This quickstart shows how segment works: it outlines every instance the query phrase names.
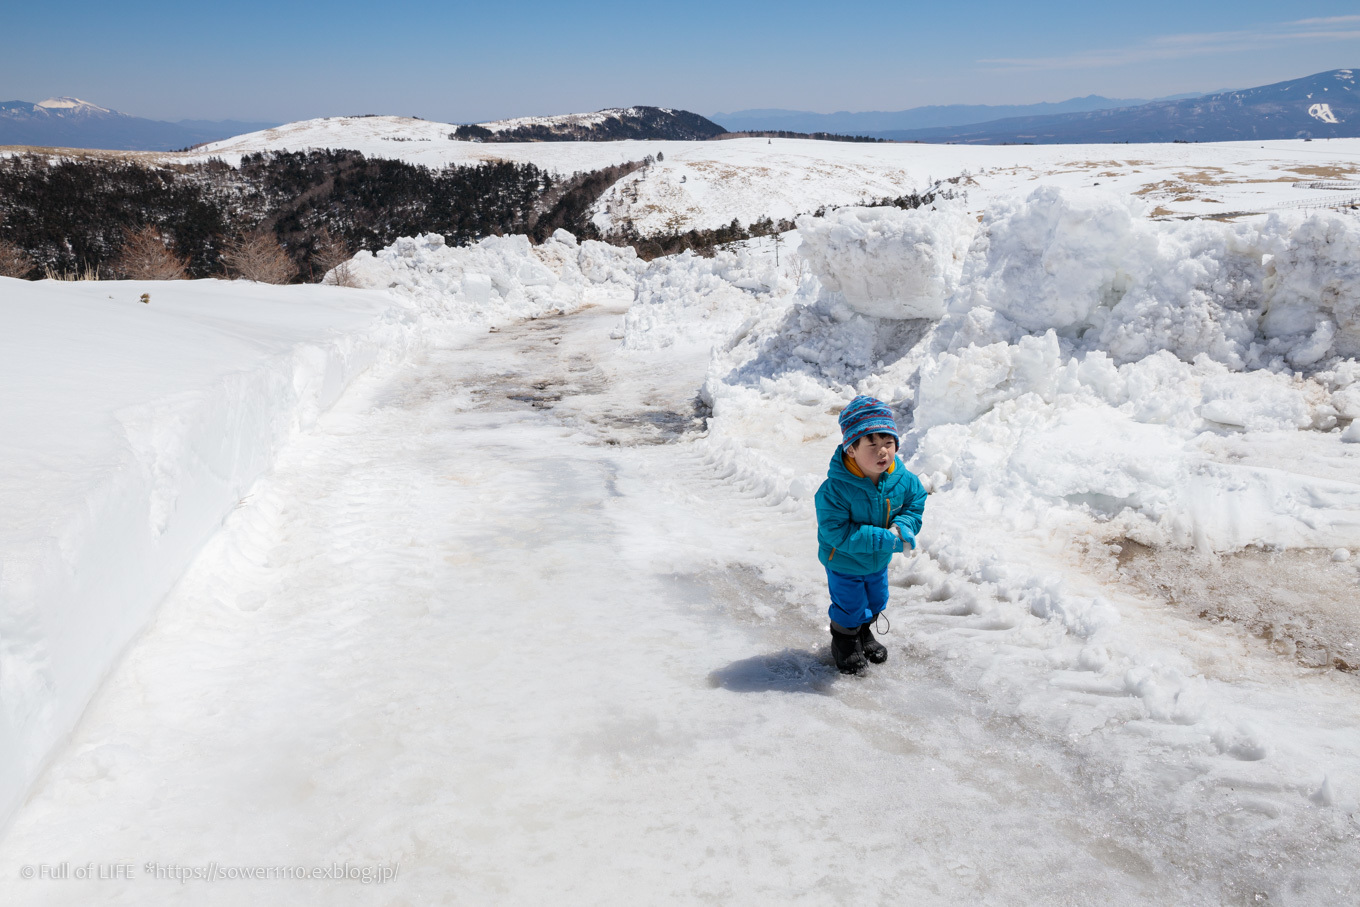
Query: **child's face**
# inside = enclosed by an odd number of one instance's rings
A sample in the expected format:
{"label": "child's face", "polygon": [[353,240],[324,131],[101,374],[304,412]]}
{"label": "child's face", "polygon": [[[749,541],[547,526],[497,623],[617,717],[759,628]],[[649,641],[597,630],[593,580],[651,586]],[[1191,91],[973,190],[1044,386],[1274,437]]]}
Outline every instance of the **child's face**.
{"label": "child's face", "polygon": [[852,458],[866,477],[876,480],[892,464],[897,448],[897,440],[893,435],[885,433],[872,433],[857,440],[850,450]]}

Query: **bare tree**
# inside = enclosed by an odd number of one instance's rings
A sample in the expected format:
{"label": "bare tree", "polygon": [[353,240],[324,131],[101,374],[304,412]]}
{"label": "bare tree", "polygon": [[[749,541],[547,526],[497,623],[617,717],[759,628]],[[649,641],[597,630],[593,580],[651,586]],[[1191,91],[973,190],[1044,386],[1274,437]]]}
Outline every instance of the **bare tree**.
{"label": "bare tree", "polygon": [[262,230],[258,230],[230,241],[221,255],[231,277],[272,284],[284,284],[290,281],[296,273],[296,266],[273,235]]}
{"label": "bare tree", "polygon": [[0,276],[18,278],[26,278],[35,265],[32,260],[21,248],[5,240],[0,240]]}
{"label": "bare tree", "polygon": [[147,225],[135,230],[128,228],[123,229],[124,242],[118,257],[113,265],[116,274],[126,279],[145,280],[182,280],[188,278],[188,260],[174,254],[163,237],[154,227]]}
{"label": "bare tree", "polygon": [[316,236],[313,260],[322,273],[321,282],[342,287],[354,287],[358,285],[350,263],[352,256],[348,246],[343,237],[335,236],[325,227]]}
{"label": "bare tree", "polygon": [[[34,266],[33,260],[18,246],[8,241],[0,239],[0,276],[16,278],[26,278]],[[3,225],[5,218],[4,212],[0,212],[0,225]]]}

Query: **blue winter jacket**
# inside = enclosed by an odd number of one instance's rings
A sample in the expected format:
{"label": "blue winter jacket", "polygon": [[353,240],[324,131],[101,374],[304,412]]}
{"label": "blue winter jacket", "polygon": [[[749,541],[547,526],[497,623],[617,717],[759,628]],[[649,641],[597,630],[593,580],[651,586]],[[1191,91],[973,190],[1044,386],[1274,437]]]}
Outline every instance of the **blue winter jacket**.
{"label": "blue winter jacket", "polygon": [[[906,468],[898,456],[876,485],[872,479],[855,474],[847,464],[842,448],[838,447],[829,464],[827,479],[820,486],[815,498],[818,523],[819,561],[834,572],[850,575],[868,575],[885,569],[894,553],[904,551],[902,538],[913,547],[921,525],[927,493],[918,478]],[[901,529],[902,539],[891,528],[894,524]]]}

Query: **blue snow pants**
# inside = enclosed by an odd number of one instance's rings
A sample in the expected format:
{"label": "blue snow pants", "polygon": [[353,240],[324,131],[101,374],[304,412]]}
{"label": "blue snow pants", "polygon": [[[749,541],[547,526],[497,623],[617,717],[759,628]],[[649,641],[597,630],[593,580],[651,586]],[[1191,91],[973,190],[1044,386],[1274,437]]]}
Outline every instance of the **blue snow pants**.
{"label": "blue snow pants", "polygon": [[865,575],[845,575],[827,568],[827,572],[831,601],[828,614],[831,621],[847,629],[854,629],[873,620],[885,608],[889,595],[886,566],[882,571]]}

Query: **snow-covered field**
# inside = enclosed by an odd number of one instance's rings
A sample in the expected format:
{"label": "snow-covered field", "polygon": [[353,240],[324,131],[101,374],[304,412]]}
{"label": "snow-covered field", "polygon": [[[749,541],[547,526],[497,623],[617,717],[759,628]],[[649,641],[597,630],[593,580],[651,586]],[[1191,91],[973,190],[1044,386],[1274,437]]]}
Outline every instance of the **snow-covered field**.
{"label": "snow-covered field", "polygon": [[[0,887],[9,903],[244,903],[267,891],[295,903],[706,900],[1036,903],[1345,903],[1360,867],[1360,364],[1360,219],[1295,211],[1238,222],[1152,220],[1126,184],[1092,189],[1085,171],[992,186],[981,218],[976,198],[919,210],[844,209],[719,255],[640,262],[628,251],[558,235],[540,248],[512,236],[451,250],[437,237],[408,238],[353,264],[365,291],[228,284],[0,284],[16,339],[0,358],[24,447],[5,448],[4,507],[34,514],[6,536],[0,691],[23,758],[4,769],[11,792],[33,787],[0,843]],[[811,499],[837,440],[836,413],[857,391],[878,395],[898,411],[905,459],[931,490],[919,551],[893,565],[891,660],[864,678],[840,678],[827,662],[824,579],[816,562]],[[149,863],[185,868],[330,865],[401,868],[383,885],[311,880],[159,880]],[[135,879],[25,881],[24,866],[133,863]],[[688,144],[776,170],[805,142]],[[1058,154],[1056,149],[817,145],[836,154]],[[1229,146],[1170,146],[1161,153],[1199,167]],[[532,146],[539,155],[630,154],[603,146]],[[106,673],[108,679],[67,742],[55,748]],[[750,184],[765,213],[787,195]],[[158,617],[114,667],[116,655],[154,610]],[[951,172],[903,169],[903,187]],[[497,154],[527,146],[463,146]]]}
{"label": "snow-covered field", "polygon": [[1026,193],[1038,183],[1072,189],[1097,187],[1141,198],[1155,216],[1199,216],[1317,209],[1360,202],[1360,139],[1189,144],[1001,146],[847,143],[784,139],[744,139],[702,142],[639,141],[567,143],[485,144],[449,140],[455,125],[397,117],[362,117],[304,121],[219,142],[168,159],[219,157],[234,163],[244,153],[281,149],[346,148],[434,167],[504,159],[571,174],[659,154],[664,160],[619,182],[594,213],[602,229],[630,219],[643,234],[725,225],[735,218],[745,225],[766,216],[778,219],[926,189],[932,181],[963,177],[955,188],[967,194],[971,210],[982,211],[996,199]]}

